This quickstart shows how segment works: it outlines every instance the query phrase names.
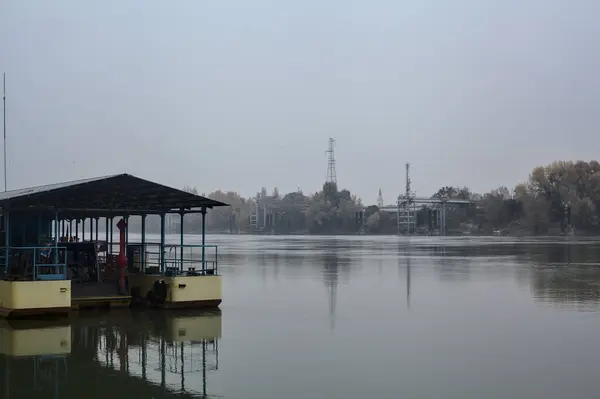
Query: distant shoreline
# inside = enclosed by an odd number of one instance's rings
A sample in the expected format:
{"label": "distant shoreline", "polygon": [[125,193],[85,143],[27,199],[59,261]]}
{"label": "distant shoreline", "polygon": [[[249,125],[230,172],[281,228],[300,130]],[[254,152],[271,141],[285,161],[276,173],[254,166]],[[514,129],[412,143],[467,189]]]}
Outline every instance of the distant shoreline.
{"label": "distant shoreline", "polygon": [[[233,233],[222,231],[207,231],[207,235],[247,236],[350,236],[367,236],[371,237],[384,236],[399,236],[396,234],[384,234],[362,233],[337,232],[313,234],[306,232],[284,233],[241,232]],[[463,234],[449,233],[444,236],[419,234],[401,235],[400,236],[423,237],[508,237],[513,238],[526,237],[574,237],[557,233],[533,234],[507,234],[503,235],[485,234],[475,234],[465,233]],[[588,234],[584,232],[580,232],[574,236],[575,237],[594,237],[594,234]],[[185,232],[184,235],[194,235],[200,236],[202,232]],[[160,232],[146,232],[147,234],[160,235]],[[171,232],[166,235],[179,235],[179,232]],[[132,233],[138,235],[141,233]]]}

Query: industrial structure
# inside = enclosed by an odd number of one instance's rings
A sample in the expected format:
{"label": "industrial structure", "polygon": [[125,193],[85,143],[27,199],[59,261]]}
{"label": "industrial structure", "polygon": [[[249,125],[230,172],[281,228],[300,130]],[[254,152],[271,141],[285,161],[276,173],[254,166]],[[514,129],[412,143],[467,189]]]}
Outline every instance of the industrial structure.
{"label": "industrial structure", "polygon": [[416,217],[419,205],[429,205],[431,212],[430,216],[434,222],[435,227],[439,230],[439,235],[446,236],[446,217],[447,205],[466,205],[475,204],[476,202],[472,200],[445,198],[435,198],[417,197],[415,192],[411,190],[410,167],[410,163],[405,163],[405,171],[406,181],[404,194],[399,195],[397,201],[396,205],[379,206],[380,211],[393,212],[397,213],[398,233],[400,235],[404,234],[409,235],[416,233],[417,221]]}
{"label": "industrial structure", "polygon": [[254,231],[263,231],[273,223],[273,218],[275,214],[274,207],[275,197],[267,195],[267,191],[265,187],[263,187],[260,192],[258,192],[251,205],[250,220],[250,228]]}
{"label": "industrial structure", "polygon": [[[477,203],[469,199],[435,198],[417,197],[415,192],[411,190],[410,167],[410,163],[405,163],[405,189],[404,193],[399,195],[395,205],[385,205],[381,188],[379,189],[377,201],[377,206],[379,210],[392,213],[396,213],[397,219],[397,232],[399,235],[406,234],[408,235],[417,233],[417,213],[420,207],[428,204],[433,227],[438,230],[440,235],[446,235],[446,219],[447,205],[471,205]],[[334,148],[335,140],[329,137],[329,146],[327,151],[328,157],[327,182],[333,183],[337,184],[336,167]],[[357,222],[361,227],[360,231],[362,231],[364,220],[364,209],[356,213],[356,218]]]}
{"label": "industrial structure", "polygon": [[[249,224],[251,231],[259,233],[268,233],[272,231],[275,226],[280,225],[281,222],[285,222],[288,215],[277,206],[276,202],[279,198],[273,195],[268,195],[265,187],[262,187],[261,191],[257,193],[255,197],[251,198]],[[336,164],[334,148],[335,140],[329,137],[328,148],[326,152],[328,159],[328,165],[326,178],[326,182],[330,183],[337,184]],[[299,186],[296,193],[303,194]]]}
{"label": "industrial structure", "polygon": [[[261,192],[257,193],[255,197],[250,199],[250,210],[249,223],[251,231],[257,233],[272,233],[276,230],[290,232],[291,224],[290,215],[282,207],[278,196],[274,195],[267,195],[266,188],[263,187]],[[299,188],[296,194],[300,198],[304,198],[302,192]],[[305,211],[308,207],[307,203],[300,208]]]}
{"label": "industrial structure", "polygon": [[[382,190],[378,190],[377,207],[380,211],[388,212],[396,215],[397,221],[397,235],[404,235],[417,234],[417,215],[424,205],[428,207],[429,230],[425,233],[431,234],[435,232],[443,236],[447,234],[447,211],[448,205],[471,205],[478,202],[471,199],[437,198],[418,197],[411,187],[410,168],[410,163],[405,163],[405,185],[404,192],[398,196],[395,204],[385,205]],[[268,233],[273,231],[274,227],[287,217],[286,212],[280,209],[277,203],[277,197],[268,195],[265,187],[251,200],[250,218],[249,222],[251,230],[255,232]],[[337,184],[336,164],[334,148],[335,140],[329,137],[328,146],[326,153],[328,157],[327,166],[326,182]],[[358,232],[363,232],[365,220],[365,208],[356,212],[356,222],[358,226]]]}

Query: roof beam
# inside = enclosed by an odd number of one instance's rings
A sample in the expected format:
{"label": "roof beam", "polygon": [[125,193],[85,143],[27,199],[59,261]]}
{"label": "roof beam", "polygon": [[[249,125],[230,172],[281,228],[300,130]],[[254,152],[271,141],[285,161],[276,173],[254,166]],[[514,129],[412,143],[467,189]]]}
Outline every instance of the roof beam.
{"label": "roof beam", "polygon": [[130,211],[140,214],[148,209],[152,213],[171,213],[173,209],[188,208],[210,208],[229,205],[224,203],[156,183],[125,174],[102,178],[91,179],[87,181],[77,181],[20,190],[3,196],[0,192],[0,205],[7,205],[14,209],[22,208],[43,210],[68,209],[89,212],[120,213]]}
{"label": "roof beam", "polygon": [[81,217],[85,216],[90,217],[97,217],[124,216],[149,215],[172,214],[185,214],[202,213],[202,209],[195,208],[189,209],[174,208],[166,209],[129,209],[125,208],[121,209],[93,209],[71,208],[64,208],[37,207],[33,208],[11,208],[11,211],[38,212],[39,211],[56,213],[57,211],[59,215],[72,215],[75,217]]}

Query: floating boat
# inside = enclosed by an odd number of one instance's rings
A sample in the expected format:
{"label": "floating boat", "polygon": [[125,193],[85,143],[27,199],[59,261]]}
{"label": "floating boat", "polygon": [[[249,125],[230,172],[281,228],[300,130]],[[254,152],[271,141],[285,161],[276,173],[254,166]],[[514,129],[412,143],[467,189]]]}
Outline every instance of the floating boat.
{"label": "floating boat", "polygon": [[[218,268],[218,246],[206,244],[205,217],[209,209],[227,204],[126,174],[109,176],[9,191],[0,193],[1,221],[0,241],[5,245],[0,248],[0,316],[9,317],[62,314],[87,308],[110,307],[127,307],[133,304],[163,308],[215,308],[221,303],[221,278]],[[183,229],[185,216],[199,213],[202,226],[201,244],[185,244]],[[180,217],[180,239],[178,244],[166,244],[165,216],[177,213]],[[160,242],[147,242],[146,237],[146,218],[150,215],[159,215],[161,223]],[[141,242],[129,242],[129,217],[141,217]],[[117,251],[113,240],[113,226],[116,218],[120,235]],[[104,219],[106,238],[100,241],[99,228],[100,219]],[[87,220],[89,237],[85,237]]]}

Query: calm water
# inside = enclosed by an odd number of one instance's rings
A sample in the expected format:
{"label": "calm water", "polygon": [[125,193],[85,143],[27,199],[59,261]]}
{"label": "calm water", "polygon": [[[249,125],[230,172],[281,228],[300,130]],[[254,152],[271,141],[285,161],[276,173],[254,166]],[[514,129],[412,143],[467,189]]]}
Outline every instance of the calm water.
{"label": "calm water", "polygon": [[264,398],[596,398],[600,389],[600,241],[478,239],[327,237],[253,237],[211,236],[208,241],[219,244],[224,301],[218,313],[117,312],[101,315],[82,315],[61,323],[0,323],[0,398],[141,398],[182,397]]}

